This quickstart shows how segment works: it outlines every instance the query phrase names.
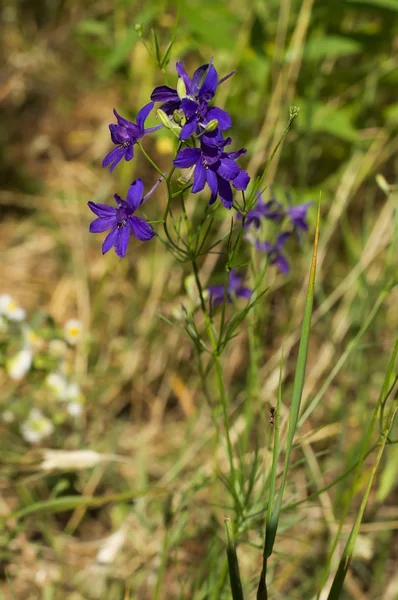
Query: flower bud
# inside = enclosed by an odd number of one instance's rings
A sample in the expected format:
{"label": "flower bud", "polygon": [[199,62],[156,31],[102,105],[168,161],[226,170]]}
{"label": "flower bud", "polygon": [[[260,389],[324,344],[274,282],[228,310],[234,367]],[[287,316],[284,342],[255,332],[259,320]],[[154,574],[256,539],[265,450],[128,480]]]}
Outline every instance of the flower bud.
{"label": "flower bud", "polygon": [[186,93],[186,87],[183,79],[182,78],[178,78],[177,87],[177,93],[180,99],[181,100],[185,98],[187,94]]}
{"label": "flower bud", "polygon": [[213,119],[206,124],[204,132],[210,132],[215,130],[218,126],[218,121],[217,119]]}
{"label": "flower bud", "polygon": [[176,109],[173,114],[173,121],[179,125],[181,125],[183,120],[183,115]]}
{"label": "flower bud", "polygon": [[289,112],[290,119],[292,119],[292,120],[298,117],[299,112],[300,108],[296,106],[291,106]]}
{"label": "flower bud", "polygon": [[162,125],[166,128],[170,129],[171,128],[170,121],[169,117],[167,115],[163,110],[159,109],[158,109],[156,115],[157,113],[157,117]]}

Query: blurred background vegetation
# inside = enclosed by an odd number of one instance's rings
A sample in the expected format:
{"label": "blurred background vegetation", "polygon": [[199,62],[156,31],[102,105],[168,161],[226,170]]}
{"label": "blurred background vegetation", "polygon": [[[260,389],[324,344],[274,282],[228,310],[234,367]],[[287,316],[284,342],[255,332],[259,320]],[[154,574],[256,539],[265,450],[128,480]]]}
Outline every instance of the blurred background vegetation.
{"label": "blurred background vegetation", "polygon": [[[64,419],[40,397],[43,379],[38,366],[30,380],[13,381],[0,369],[0,410],[16,412],[13,423],[2,423],[0,505],[5,521],[1,530],[1,598],[39,599],[228,598],[222,518],[229,512],[221,476],[227,465],[203,395],[189,342],[158,316],[173,317],[187,293],[183,283],[190,270],[175,263],[159,243],[131,244],[126,261],[101,253],[99,237],[88,235],[88,200],[107,203],[115,191],[122,195],[133,178],[142,177],[148,189],[154,176],[140,153],[131,163],[121,165],[113,177],[99,165],[110,147],[108,124],[113,121],[113,107],[131,119],[163,78],[151,53],[151,28],[156,30],[163,51],[171,39],[176,21],[177,3],[157,1],[3,0],[1,5],[0,150],[0,292],[13,295],[34,323],[50,322],[60,329],[68,318],[79,318],[85,334],[71,357],[71,369],[85,396],[84,412],[73,422]],[[171,85],[175,82],[174,62],[183,58],[189,73],[212,57],[221,76],[236,68],[236,75],[220,88],[217,104],[231,112],[235,144],[248,148],[246,166],[253,175],[263,166],[287,122],[290,104],[300,106],[300,114],[267,175],[278,198],[289,191],[296,202],[321,199],[321,233],[315,312],[304,401],[306,407],[315,399],[318,406],[301,427],[285,503],[303,502],[283,513],[282,531],[271,564],[272,598],[314,598],[351,482],[350,475],[319,496],[310,495],[333,482],[354,464],[372,408],[376,403],[398,328],[397,290],[384,294],[379,310],[371,313],[397,269],[396,193],[398,106],[398,0],[232,0],[228,3],[205,0],[182,0],[175,41],[167,74]],[[289,402],[312,239],[292,260],[292,272],[287,278],[275,275],[268,281],[274,292],[265,298],[261,333],[260,382],[249,427],[244,417],[247,341],[243,334],[227,354],[225,368],[233,400],[231,407],[234,443],[243,444],[242,477],[248,476],[257,443],[263,471],[269,467],[269,407],[275,405],[281,344],[285,343],[284,404]],[[397,445],[387,449],[368,507],[342,598],[359,600],[398,599],[397,559]],[[248,599],[254,597],[261,565],[264,497],[253,501],[240,535],[238,552]],[[56,426],[53,435],[34,447],[23,440],[19,427],[35,397]],[[43,463],[43,448],[97,451],[102,457],[88,465],[76,463],[54,470]],[[166,131],[145,140],[146,150],[166,169],[173,155]],[[350,529],[373,462],[370,456],[356,489],[341,541]],[[147,213],[158,219],[166,203],[159,189]],[[202,265],[203,278],[209,280],[217,266],[217,256],[209,256]],[[76,497],[74,506],[49,508],[52,500]],[[78,502],[81,496],[104,498],[100,503]],[[331,373],[342,356],[346,359],[337,373]],[[366,333],[360,330],[371,314]]]}

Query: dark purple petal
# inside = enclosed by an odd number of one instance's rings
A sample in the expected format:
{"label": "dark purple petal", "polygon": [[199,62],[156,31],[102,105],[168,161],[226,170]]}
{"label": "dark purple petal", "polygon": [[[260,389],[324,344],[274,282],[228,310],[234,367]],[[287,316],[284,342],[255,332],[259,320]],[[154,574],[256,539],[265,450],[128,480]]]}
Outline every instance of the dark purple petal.
{"label": "dark purple petal", "polygon": [[291,234],[291,232],[284,232],[280,234],[279,234],[276,242],[275,247],[277,250],[281,250]]}
{"label": "dark purple petal", "polygon": [[260,241],[256,241],[255,244],[255,248],[260,251],[266,252],[270,252],[271,251],[273,247],[270,242],[266,241],[262,242]]}
{"label": "dark purple petal", "polygon": [[120,257],[124,258],[126,254],[130,237],[131,232],[129,226],[124,226],[118,229],[117,236],[116,240],[114,244],[116,254]]}
{"label": "dark purple petal", "polygon": [[144,219],[134,216],[133,216],[128,219],[130,225],[133,236],[140,241],[147,241],[151,239],[156,235],[152,228]]}
{"label": "dark purple petal", "polygon": [[116,225],[115,225],[105,239],[102,245],[102,253],[104,254],[110,250],[113,247],[118,235],[118,229]]}
{"label": "dark purple petal", "polygon": [[128,144],[130,145],[125,148],[125,155],[124,157],[126,161],[130,161],[134,156],[134,148],[133,144]]}
{"label": "dark purple petal", "polygon": [[[214,286],[209,286],[208,289],[210,295],[213,303],[215,305],[222,303],[224,299],[225,289],[224,285],[218,285]],[[231,298],[229,293],[227,291],[226,300],[229,304],[231,302]]]}
{"label": "dark purple petal", "polygon": [[208,122],[214,119],[218,119],[218,128],[221,130],[225,130],[229,129],[232,125],[232,120],[229,114],[225,111],[217,107],[213,107],[208,110],[206,117],[207,122]]}
{"label": "dark purple petal", "polygon": [[154,132],[157,131],[163,127],[163,125],[158,125],[154,126],[147,128],[144,129],[144,135],[146,135]]}
{"label": "dark purple petal", "polygon": [[[214,165],[219,162],[220,155],[220,151],[217,145],[207,145],[202,139],[201,146],[202,155],[206,161],[207,165]],[[219,166],[218,164],[217,167]]]}
{"label": "dark purple petal", "polygon": [[133,213],[135,212],[142,202],[144,187],[143,181],[140,179],[136,179],[130,186],[127,193],[126,201],[129,207]]}
{"label": "dark purple petal", "polygon": [[123,127],[127,127],[132,124],[131,122],[123,117],[117,113],[116,109],[114,107],[113,112],[118,122],[118,125]]}
{"label": "dark purple petal", "polygon": [[206,170],[200,161],[198,161],[195,168],[194,173],[194,183],[191,190],[192,193],[196,193],[202,190],[203,190],[204,187],[207,181]]}
{"label": "dark purple petal", "polygon": [[201,81],[204,74],[207,70],[209,66],[209,64],[205,64],[205,65],[200,66],[194,73],[192,80],[192,95],[196,96],[198,93]]}
{"label": "dark purple petal", "polygon": [[217,88],[218,82],[218,77],[217,72],[213,65],[210,65],[202,84],[198,93],[198,98],[208,102],[214,97]]}
{"label": "dark purple petal", "polygon": [[[111,139],[114,144],[123,144],[131,141],[136,138],[133,138],[131,132],[125,127],[120,126],[115,124],[109,124],[109,128],[111,135]],[[136,134],[139,135],[139,129]]]}
{"label": "dark purple petal", "polygon": [[116,219],[115,215],[110,217],[100,217],[91,222],[89,229],[90,233],[101,233],[110,229],[116,224]]}
{"label": "dark purple petal", "polygon": [[153,108],[155,102],[151,102],[146,105],[138,112],[137,117],[137,123],[138,127],[141,129],[142,133],[144,129],[144,124],[146,119]]}
{"label": "dark purple petal", "polygon": [[233,70],[228,74],[220,79],[218,83],[218,87],[220,85],[236,73],[236,70]]}
{"label": "dark purple petal", "polygon": [[250,298],[252,294],[252,290],[246,287],[242,287],[238,289],[237,289],[235,293],[239,297],[250,299]]}
{"label": "dark purple petal", "polygon": [[237,151],[229,152],[224,153],[227,154],[229,158],[236,160],[237,159],[241,156],[245,154],[246,154],[247,150],[243,148]]}
{"label": "dark purple petal", "polygon": [[174,165],[179,168],[188,168],[194,165],[200,158],[201,154],[200,149],[196,148],[185,148],[180,150],[173,162]]}
{"label": "dark purple petal", "polygon": [[194,101],[187,98],[184,98],[181,102],[181,107],[187,119],[192,119],[197,114],[198,110],[198,104]]}
{"label": "dark purple petal", "polygon": [[180,61],[176,63],[176,70],[179,77],[183,79],[185,85],[186,91],[188,95],[192,95],[192,83],[191,79],[186,72],[185,68],[182,62]]}
{"label": "dark purple petal", "polygon": [[235,269],[231,269],[229,276],[229,280],[228,287],[230,291],[234,291],[241,286],[242,281],[242,277],[238,275]]}
{"label": "dark purple petal", "polygon": [[211,191],[212,196],[215,199],[218,193],[218,181],[216,173],[210,169],[207,169],[206,172],[207,178],[207,182]]}
{"label": "dark purple petal", "polygon": [[250,180],[250,177],[247,172],[242,169],[240,169],[238,176],[234,179],[232,183],[236,190],[246,190]]}
{"label": "dark purple petal", "polygon": [[228,181],[234,180],[240,173],[240,169],[238,165],[232,159],[226,158],[222,158],[218,167],[217,172],[219,176]]}
{"label": "dark purple petal", "polygon": [[231,209],[232,205],[232,191],[230,185],[227,181],[221,177],[218,177],[219,196],[223,204],[227,209]]}
{"label": "dark purple petal", "polygon": [[116,147],[118,148],[115,148],[106,155],[102,162],[102,167],[106,167],[111,164],[110,171],[112,172],[116,166],[123,158],[125,154],[125,148],[121,147]]}
{"label": "dark purple petal", "polygon": [[191,121],[186,123],[185,124],[182,128],[180,134],[180,140],[185,140],[189,138],[194,135],[195,132],[197,127],[197,123],[195,119]]}
{"label": "dark purple petal", "polygon": [[100,217],[106,218],[111,216],[115,216],[116,214],[116,210],[114,207],[89,201],[88,204],[89,207],[93,213]]}
{"label": "dark purple petal", "polygon": [[114,199],[119,209],[121,207],[126,207],[127,209],[127,203],[119,195],[115,193],[114,195]]}
{"label": "dark purple petal", "polygon": [[168,86],[162,85],[164,86],[159,86],[155,88],[150,97],[152,101],[157,102],[167,102],[172,101],[180,103],[180,99],[179,98],[176,90],[171,88]]}
{"label": "dark purple petal", "polygon": [[272,261],[272,263],[277,265],[280,271],[285,274],[289,273],[290,269],[290,268],[289,264],[287,260],[282,254],[278,254],[276,258]]}
{"label": "dark purple petal", "polygon": [[162,104],[160,108],[169,116],[173,115],[174,111],[179,109],[181,105],[181,101],[178,97],[178,100],[169,101]]}

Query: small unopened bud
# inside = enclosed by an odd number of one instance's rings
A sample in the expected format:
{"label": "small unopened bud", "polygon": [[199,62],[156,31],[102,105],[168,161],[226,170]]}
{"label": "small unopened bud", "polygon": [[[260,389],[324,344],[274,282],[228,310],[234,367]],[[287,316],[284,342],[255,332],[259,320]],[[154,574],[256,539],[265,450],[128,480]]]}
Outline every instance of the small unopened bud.
{"label": "small unopened bud", "polygon": [[171,127],[170,120],[166,113],[163,110],[159,109],[158,109],[156,114],[161,124],[166,128],[170,129]]}
{"label": "small unopened bud", "polygon": [[215,130],[218,126],[218,121],[217,119],[213,119],[208,123],[206,124],[205,128],[205,132],[210,132]]}
{"label": "small unopened bud", "polygon": [[183,79],[182,78],[178,78],[177,87],[177,93],[180,99],[181,100],[185,98],[187,94],[186,93],[186,87]]}
{"label": "small unopened bud", "polygon": [[140,32],[142,29],[142,24],[138,23],[137,22],[134,26],[134,28],[136,32]]}
{"label": "small unopened bud", "polygon": [[289,116],[291,120],[292,120],[298,117],[299,112],[300,108],[296,106],[291,106],[289,112]]}
{"label": "small unopened bud", "polygon": [[173,121],[179,125],[181,125],[182,124],[183,116],[180,112],[176,109],[173,114]]}

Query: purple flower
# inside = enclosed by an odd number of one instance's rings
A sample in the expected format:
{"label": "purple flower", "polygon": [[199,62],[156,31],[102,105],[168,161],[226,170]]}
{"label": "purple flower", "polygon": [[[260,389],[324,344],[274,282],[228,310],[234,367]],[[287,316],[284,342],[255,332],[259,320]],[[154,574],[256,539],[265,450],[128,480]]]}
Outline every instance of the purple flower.
{"label": "purple flower", "polygon": [[123,158],[127,161],[131,160],[134,155],[134,144],[145,135],[161,128],[161,125],[148,128],[144,128],[145,121],[153,107],[154,103],[150,102],[141,109],[137,115],[137,124],[131,122],[120,116],[115,109],[113,111],[117,119],[117,124],[110,124],[109,127],[112,141],[117,147],[107,154],[102,163],[102,167],[107,167],[109,164],[111,173],[115,167]]}
{"label": "purple flower", "polygon": [[152,228],[144,219],[134,216],[136,211],[153,191],[157,184],[152,189],[147,195],[143,197],[144,186],[141,179],[137,179],[130,185],[125,201],[118,194],[114,194],[117,207],[115,208],[107,205],[88,202],[88,207],[98,216],[90,225],[90,232],[98,233],[110,230],[102,245],[102,251],[104,255],[107,252],[114,246],[116,254],[120,257],[125,257],[130,237],[131,234],[137,239],[141,241],[146,241],[152,239],[155,234]]}
{"label": "purple flower", "polygon": [[287,216],[289,217],[295,230],[308,231],[307,214],[309,207],[314,203],[310,202],[306,203],[301,204],[294,206],[290,206],[286,211]]}
{"label": "purple flower", "polygon": [[285,243],[290,236],[292,232],[282,232],[278,237],[274,245],[266,241],[265,242],[257,241],[254,246],[260,251],[264,251],[268,254],[269,260],[271,265],[276,264],[280,271],[285,274],[289,273],[290,268],[289,264],[287,260],[282,251]]}
{"label": "purple flower", "polygon": [[231,127],[232,123],[230,115],[225,111],[217,107],[208,108],[208,104],[213,98],[219,85],[235,72],[232,72],[219,81],[217,71],[210,60],[210,63],[203,65],[197,69],[191,79],[186,72],[182,62],[177,62],[176,67],[178,75],[184,82],[186,93],[185,97],[181,98],[176,89],[171,88],[167,86],[160,86],[156,88],[151,95],[151,100],[165,102],[160,107],[166,114],[171,115],[177,110],[182,110],[186,118],[186,121],[180,133],[180,140],[186,140],[197,132],[197,129],[200,134],[200,127],[204,128],[207,123],[214,119],[218,120],[218,127],[221,131],[226,130]]}
{"label": "purple flower", "polygon": [[[264,202],[262,195],[258,194],[258,199],[254,207],[247,212],[245,226],[247,228],[253,224],[256,229],[259,229],[262,220],[267,219],[277,221],[282,221],[284,216],[283,207],[277,200],[273,198],[269,202]],[[241,219],[241,215],[238,212],[238,214]]]}
{"label": "purple flower", "polygon": [[206,183],[211,191],[211,196],[209,204],[213,204],[219,194],[222,202],[227,209],[232,208],[232,192],[230,182],[238,190],[245,190],[250,180],[249,175],[235,163],[238,158],[247,152],[244,148],[234,152],[224,152],[225,146],[231,143],[231,138],[221,141],[217,135],[215,138],[207,137],[201,140],[201,148],[192,148],[192,147],[181,149],[173,162],[176,167],[183,168],[195,167],[194,171],[193,180],[192,193],[197,193],[205,188]]}
{"label": "purple flower", "polygon": [[[232,302],[234,296],[249,299],[252,294],[252,290],[249,288],[242,285],[243,278],[237,275],[235,270],[231,269],[229,276],[226,299],[228,303]],[[217,285],[215,286],[210,286],[208,288],[213,304],[217,305],[224,301],[224,295],[225,289],[224,285]]]}

